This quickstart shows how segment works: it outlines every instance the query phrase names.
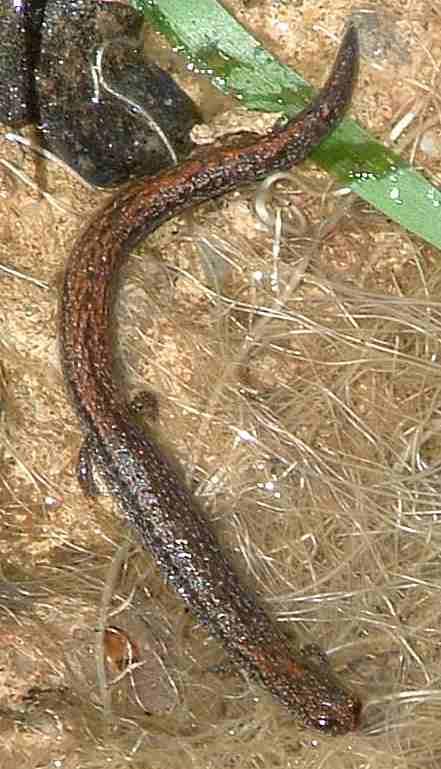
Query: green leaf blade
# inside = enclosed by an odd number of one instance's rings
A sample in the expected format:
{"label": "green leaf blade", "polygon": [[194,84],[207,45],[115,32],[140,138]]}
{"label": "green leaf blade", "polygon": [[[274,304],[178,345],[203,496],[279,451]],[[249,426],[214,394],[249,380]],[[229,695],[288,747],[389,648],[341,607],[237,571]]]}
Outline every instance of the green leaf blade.
{"label": "green leaf blade", "polygon": [[[315,91],[299,74],[282,64],[244,29],[216,0],[132,0],[133,4],[157,30],[164,34],[173,46],[189,58],[200,72],[207,74],[214,83],[226,93],[233,93],[248,109],[294,114],[303,108]],[[386,216],[441,250],[441,192],[397,155],[372,137],[354,121],[347,117],[338,128],[311,156],[313,160]]]}

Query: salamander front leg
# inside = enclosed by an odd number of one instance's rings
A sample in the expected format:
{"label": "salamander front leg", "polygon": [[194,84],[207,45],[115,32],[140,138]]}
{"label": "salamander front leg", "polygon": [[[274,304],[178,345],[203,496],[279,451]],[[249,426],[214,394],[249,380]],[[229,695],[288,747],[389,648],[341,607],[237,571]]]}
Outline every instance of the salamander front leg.
{"label": "salamander front leg", "polygon": [[157,424],[159,420],[159,400],[157,395],[153,391],[145,390],[137,394],[129,405],[129,409],[130,413],[137,422],[140,417],[153,425]]}
{"label": "salamander front leg", "polygon": [[331,665],[327,654],[317,643],[308,643],[299,650],[299,655],[307,661],[312,661],[317,667],[326,672],[331,671]]}

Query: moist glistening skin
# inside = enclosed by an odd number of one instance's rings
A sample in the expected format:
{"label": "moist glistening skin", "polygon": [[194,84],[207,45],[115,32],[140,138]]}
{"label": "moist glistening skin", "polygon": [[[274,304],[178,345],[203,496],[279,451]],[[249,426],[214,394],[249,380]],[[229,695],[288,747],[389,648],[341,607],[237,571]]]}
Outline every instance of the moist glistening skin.
{"label": "moist glistening skin", "polygon": [[359,726],[361,701],[336,679],[324,657],[294,652],[288,639],[250,590],[243,586],[236,569],[222,549],[203,510],[156,443],[153,432],[139,427],[131,417],[129,406],[114,377],[114,348],[111,331],[116,275],[134,247],[166,221],[186,210],[280,169],[287,169],[303,160],[337,125],[350,102],[358,63],[358,37],[352,25],[346,31],[329,78],[316,99],[296,117],[261,138],[250,137],[233,146],[223,146],[202,153],[172,169],[124,188],[94,216],[73,247],[65,274],[61,307],[62,360],[65,378],[86,437],[83,467],[89,476],[92,464],[102,475],[109,492],[116,497],[123,512],[156,562],[165,578],[214,637],[220,639],[233,663],[248,672],[306,726],[341,735]]}

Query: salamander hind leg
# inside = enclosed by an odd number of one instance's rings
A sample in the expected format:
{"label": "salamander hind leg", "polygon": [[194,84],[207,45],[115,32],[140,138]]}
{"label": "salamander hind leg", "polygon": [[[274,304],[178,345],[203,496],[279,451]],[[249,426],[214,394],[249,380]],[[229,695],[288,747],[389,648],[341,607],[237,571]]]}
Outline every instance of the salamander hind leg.
{"label": "salamander hind leg", "polygon": [[313,663],[318,668],[324,671],[330,671],[331,667],[328,656],[318,644],[314,643],[309,643],[302,647],[300,654],[303,659]]}

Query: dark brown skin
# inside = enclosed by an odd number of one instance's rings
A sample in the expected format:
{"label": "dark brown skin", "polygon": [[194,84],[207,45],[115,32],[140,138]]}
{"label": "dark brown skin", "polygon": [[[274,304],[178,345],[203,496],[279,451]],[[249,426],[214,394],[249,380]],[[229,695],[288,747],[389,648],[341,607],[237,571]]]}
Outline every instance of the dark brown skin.
{"label": "dark brown skin", "polygon": [[115,277],[132,249],[165,221],[187,209],[280,169],[286,169],[303,160],[339,122],[350,101],[358,62],[358,38],[352,26],[346,32],[329,79],[314,102],[291,121],[260,139],[249,139],[241,146],[216,148],[201,158],[194,158],[170,170],[127,187],[97,213],[75,244],[66,270],[61,310],[62,358],[66,382],[86,435],[89,457],[102,474],[110,493],[116,496],[122,510],[161,569],[164,576],[212,635],[220,639],[233,662],[253,676],[305,725],[333,734],[343,734],[358,727],[361,708],[360,700],[336,680],[324,655],[294,652],[286,636],[259,603],[255,595],[243,587],[237,573],[220,546],[200,506],[155,442],[154,434],[136,426],[114,376],[114,357],[111,327]]}

